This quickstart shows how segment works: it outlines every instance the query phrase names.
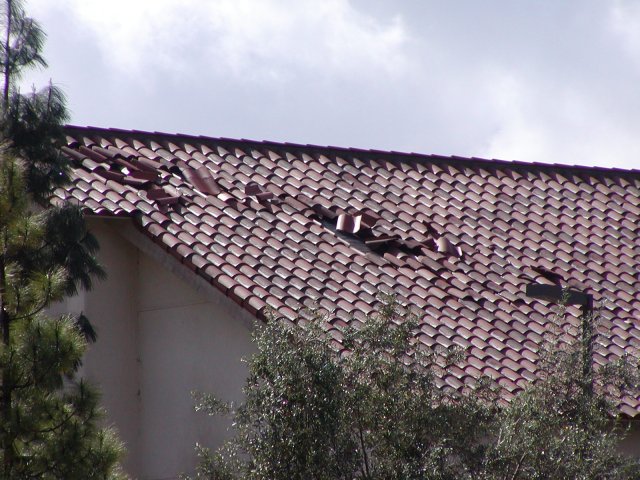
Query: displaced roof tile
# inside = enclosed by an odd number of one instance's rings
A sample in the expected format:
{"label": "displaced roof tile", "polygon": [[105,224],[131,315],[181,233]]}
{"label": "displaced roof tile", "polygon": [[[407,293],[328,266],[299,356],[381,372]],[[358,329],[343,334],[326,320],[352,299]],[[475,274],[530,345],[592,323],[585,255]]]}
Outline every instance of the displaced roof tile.
{"label": "displaced roof tile", "polygon": [[[418,340],[427,347],[458,345],[469,350],[467,365],[443,378],[443,385],[460,389],[484,372],[495,378],[507,398],[535,378],[538,347],[550,328],[550,310],[541,301],[524,299],[525,284],[542,279],[531,267],[542,267],[559,274],[558,281],[586,288],[597,297],[611,301],[596,360],[603,363],[626,351],[640,356],[640,299],[634,293],[640,285],[640,277],[629,273],[640,269],[640,175],[636,172],[578,167],[549,167],[530,164],[359,151],[346,156],[331,148],[257,144],[249,141],[194,139],[164,135],[70,127],[64,152],[74,163],[72,177],[75,187],[56,192],[55,199],[74,198],[93,214],[138,215],[138,226],[165,249],[252,314],[262,318],[268,304],[289,320],[295,320],[297,307],[316,303],[335,314],[334,326],[344,327],[352,314],[361,321],[375,308],[379,291],[394,292],[420,314],[422,326]],[[364,207],[376,211],[379,218],[371,234],[380,237],[379,227],[398,244],[384,243],[373,249],[365,243],[371,224],[362,229]],[[621,410],[631,416],[640,411],[640,397],[622,401]],[[567,325],[577,325],[578,309],[568,309]],[[411,250],[405,240],[416,240],[419,248]],[[335,330],[337,343],[343,339]]]}

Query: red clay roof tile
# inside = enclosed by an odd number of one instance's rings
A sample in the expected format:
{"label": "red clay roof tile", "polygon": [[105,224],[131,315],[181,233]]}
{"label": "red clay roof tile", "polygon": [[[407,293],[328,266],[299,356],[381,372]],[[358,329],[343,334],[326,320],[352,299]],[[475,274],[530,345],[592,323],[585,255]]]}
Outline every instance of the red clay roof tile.
{"label": "red clay roof tile", "polygon": [[[468,349],[465,362],[443,374],[443,385],[459,389],[484,373],[496,380],[506,400],[535,377],[538,347],[551,327],[552,305],[524,298],[526,284],[543,278],[530,267],[543,267],[560,275],[562,282],[610,302],[602,313],[596,365],[611,361],[626,351],[640,357],[640,276],[631,273],[640,271],[640,172],[369,151],[146,133],[67,127],[67,144],[61,151],[71,159],[73,186],[58,190],[54,202],[66,199],[82,203],[84,211],[96,214],[129,215],[142,231],[256,317],[263,318],[267,304],[292,321],[299,306],[316,304],[339,315],[330,330],[338,343],[351,314],[361,321],[373,311],[379,291],[396,292],[401,303],[412,306],[423,322],[417,339],[427,347],[456,345]],[[337,214],[355,218],[367,207],[379,216],[373,235],[389,234],[420,242],[419,248],[387,243],[373,250],[357,234],[336,232]],[[621,412],[632,417],[640,413],[640,396],[621,399]],[[438,254],[436,242],[441,237],[464,251],[461,259],[451,249]],[[569,308],[565,326],[577,332],[579,309]]]}

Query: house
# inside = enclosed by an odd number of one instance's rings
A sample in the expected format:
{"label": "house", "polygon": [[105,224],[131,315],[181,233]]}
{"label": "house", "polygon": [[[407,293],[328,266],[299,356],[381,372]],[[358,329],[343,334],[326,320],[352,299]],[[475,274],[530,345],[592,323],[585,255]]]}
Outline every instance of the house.
{"label": "house", "polygon": [[[601,366],[626,354],[640,359],[640,171],[541,164],[300,145],[70,126],[62,152],[73,161],[72,185],[56,192],[54,201],[71,200],[81,205],[102,245],[101,256],[110,278],[67,302],[67,309],[85,312],[97,327],[99,338],[85,361],[85,375],[101,383],[105,404],[129,449],[127,468],[140,479],[167,479],[193,467],[195,441],[217,444],[227,435],[225,422],[215,423],[193,412],[190,390],[214,391],[228,400],[240,399],[245,368],[239,359],[251,353],[250,330],[270,306],[284,319],[293,320],[301,307],[316,305],[330,313],[328,329],[338,343],[347,321],[360,322],[376,308],[377,292],[395,293],[401,303],[413,306],[422,316],[419,340],[429,347],[458,345],[468,352],[466,360],[441,378],[443,387],[460,388],[483,374],[493,377],[507,401],[536,376],[538,349],[553,326],[554,304],[525,296],[528,284],[568,287],[603,303],[593,361]],[[620,414],[632,420],[640,417],[640,397],[620,398]],[[576,334],[581,308],[569,305],[564,327]],[[637,435],[624,447],[639,452]]]}

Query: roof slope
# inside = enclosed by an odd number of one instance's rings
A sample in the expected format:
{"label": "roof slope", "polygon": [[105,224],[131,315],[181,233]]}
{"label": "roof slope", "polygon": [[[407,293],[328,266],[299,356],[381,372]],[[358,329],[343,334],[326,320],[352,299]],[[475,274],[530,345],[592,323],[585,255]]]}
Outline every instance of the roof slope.
{"label": "roof slope", "polygon": [[[596,302],[606,301],[594,356],[596,364],[605,364],[625,353],[640,356],[640,172],[369,151],[92,128],[67,127],[68,145],[61,150],[73,160],[73,185],[56,193],[58,199],[75,199],[91,214],[130,216],[147,236],[244,308],[260,318],[267,304],[293,320],[299,307],[316,305],[333,313],[330,327],[339,342],[341,328],[349,321],[361,321],[376,308],[377,292],[395,293],[403,304],[413,305],[423,318],[419,340],[426,345],[458,345],[468,350],[467,361],[447,373],[442,381],[457,389],[483,374],[494,377],[508,399],[535,376],[538,346],[552,326],[551,306],[524,296],[526,285],[532,282],[567,285],[593,294]],[[624,414],[634,416],[640,411],[640,398],[624,398],[621,408]],[[567,319],[577,325],[578,307],[569,307]]]}

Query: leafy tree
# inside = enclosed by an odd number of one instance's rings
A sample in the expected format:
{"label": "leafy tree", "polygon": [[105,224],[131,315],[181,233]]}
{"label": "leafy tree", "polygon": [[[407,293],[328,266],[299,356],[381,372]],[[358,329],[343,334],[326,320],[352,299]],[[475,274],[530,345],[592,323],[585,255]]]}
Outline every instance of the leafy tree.
{"label": "leafy tree", "polygon": [[232,415],[238,433],[222,451],[211,453],[200,446],[201,462],[195,479],[227,479],[236,478],[259,479],[450,479],[473,478],[482,466],[489,413],[481,394],[491,394],[482,387],[474,395],[462,396],[457,391],[440,388],[435,372],[458,360],[457,351],[429,351],[416,342],[417,319],[409,313],[400,311],[393,298],[387,297],[379,314],[368,319],[359,330],[347,329],[343,343],[348,350],[339,355],[322,327],[326,320],[315,314],[303,327],[291,326],[274,319],[258,330],[255,339],[258,351],[249,362],[249,377],[245,388],[246,400],[241,406],[223,404],[211,395],[200,395],[198,408],[213,414],[228,413]]}
{"label": "leafy tree", "polygon": [[[586,313],[581,320],[582,329],[570,335],[560,329],[550,332],[546,339],[546,344],[541,353],[539,379],[498,413],[494,422],[493,440],[487,454],[484,478],[520,480],[531,479],[622,479],[640,478],[640,463],[621,454],[618,447],[626,431],[616,419],[617,415],[614,400],[638,389],[638,369],[626,357],[593,372],[592,363],[592,347],[597,329],[598,314]],[[563,324],[564,309],[562,307],[555,324]]]}
{"label": "leafy tree", "polygon": [[0,479],[103,479],[121,477],[117,464],[123,449],[111,430],[101,426],[103,416],[96,391],[75,376],[88,341],[94,333],[84,317],[49,318],[45,313],[47,306],[82,287],[90,288],[92,277],[103,273],[95,258],[97,243],[87,231],[78,208],[67,205],[34,213],[33,199],[44,201],[53,189],[66,179],[66,161],[55,150],[66,114],[63,96],[52,86],[24,97],[16,88],[16,82],[25,67],[44,65],[40,52],[44,35],[37,23],[26,16],[20,1],[6,0],[0,4],[3,28],[0,41],[0,63],[4,83],[0,115],[0,301]]}
{"label": "leafy tree", "polygon": [[640,479],[640,465],[615,450],[624,431],[614,420],[615,410],[609,398],[637,385],[635,373],[624,360],[592,374],[584,368],[584,351],[593,342],[561,343],[566,336],[559,334],[542,355],[540,380],[506,406],[499,409],[495,389],[484,381],[464,392],[447,391],[437,376],[463,356],[462,352],[420,349],[415,341],[416,317],[400,311],[392,298],[387,298],[379,314],[367,319],[359,330],[347,329],[341,343],[346,349],[339,352],[323,328],[326,320],[316,315],[294,327],[274,318],[254,333],[257,352],[249,361],[249,377],[245,387],[246,400],[240,405],[226,404],[210,394],[197,394],[197,409],[213,415],[231,415],[236,436],[215,453],[200,445],[196,446],[200,460],[193,480],[269,479],[511,479]]}

